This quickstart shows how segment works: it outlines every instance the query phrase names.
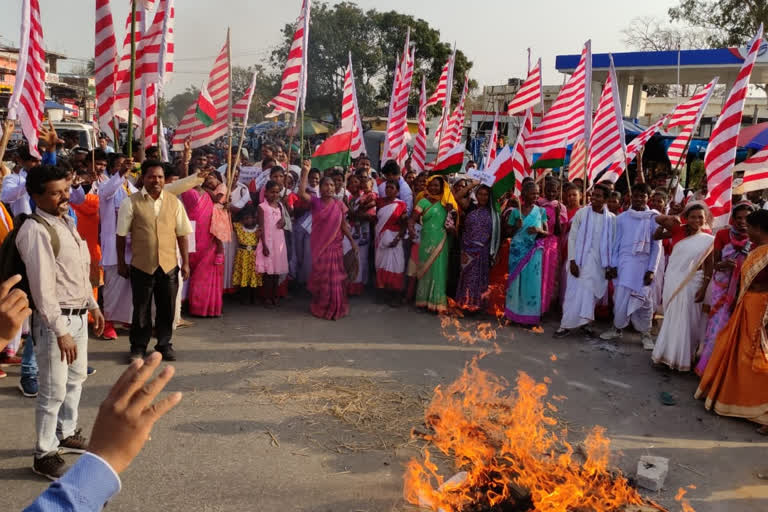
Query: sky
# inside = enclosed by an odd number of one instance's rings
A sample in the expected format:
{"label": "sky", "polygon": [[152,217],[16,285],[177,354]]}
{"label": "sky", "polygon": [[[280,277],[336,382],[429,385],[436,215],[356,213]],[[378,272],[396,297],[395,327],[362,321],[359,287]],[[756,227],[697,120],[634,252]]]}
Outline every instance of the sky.
{"label": "sky", "polygon": [[[592,38],[593,53],[626,50],[621,31],[637,16],[652,16],[667,20],[667,9],[678,4],[677,0],[645,0],[640,2],[627,0],[475,0],[471,2],[455,0],[356,0],[363,9],[394,10],[421,18],[440,31],[442,40],[455,43],[475,63],[470,74],[481,86],[505,84],[509,77],[525,78],[527,66],[526,48],[531,47],[534,59],[542,57],[545,85],[563,83],[555,69],[555,56],[563,54],[577,54],[586,40]],[[231,27],[233,64],[246,66],[262,61],[280,41],[281,27],[297,18],[301,0],[176,0],[176,74],[165,90],[166,98],[182,91],[190,84],[200,85],[206,78],[215,57],[225,40],[227,26]],[[80,64],[93,56],[94,0],[40,0],[45,44],[48,50],[64,53],[74,58],[59,71],[68,71],[68,66]],[[18,44],[21,0],[2,0],[3,14],[0,18],[0,44]],[[112,0],[117,38],[121,43],[129,5],[128,0]]]}

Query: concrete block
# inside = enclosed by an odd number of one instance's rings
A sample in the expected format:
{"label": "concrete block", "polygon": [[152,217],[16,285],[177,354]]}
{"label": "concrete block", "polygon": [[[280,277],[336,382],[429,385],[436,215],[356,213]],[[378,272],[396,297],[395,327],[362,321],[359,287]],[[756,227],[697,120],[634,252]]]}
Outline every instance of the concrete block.
{"label": "concrete block", "polygon": [[661,457],[651,456],[642,456],[638,462],[637,473],[637,484],[646,489],[653,491],[658,491],[662,489],[666,477],[669,469],[669,459]]}

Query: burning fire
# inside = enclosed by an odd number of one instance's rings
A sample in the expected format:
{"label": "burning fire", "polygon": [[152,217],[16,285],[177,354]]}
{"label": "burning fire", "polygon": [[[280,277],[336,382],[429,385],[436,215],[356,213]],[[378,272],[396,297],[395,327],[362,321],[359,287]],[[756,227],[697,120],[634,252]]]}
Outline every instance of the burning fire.
{"label": "burning fire", "polygon": [[429,433],[424,436],[441,453],[453,459],[454,469],[460,472],[448,481],[433,461],[429,447],[423,450],[423,460],[412,459],[407,465],[404,487],[404,498],[409,502],[435,511],[454,512],[534,509],[540,512],[573,512],[578,510],[615,511],[626,505],[646,503],[636,490],[629,486],[625,478],[609,471],[610,443],[601,427],[595,427],[584,442],[583,462],[575,461],[574,448],[567,440],[567,431],[558,429],[556,420],[551,416],[558,408],[545,400],[549,389],[545,383],[538,383],[525,373],[519,372],[515,391],[511,391],[505,380],[478,367],[478,358],[474,358],[465,368],[460,378],[445,388],[436,388],[434,398],[424,414]]}

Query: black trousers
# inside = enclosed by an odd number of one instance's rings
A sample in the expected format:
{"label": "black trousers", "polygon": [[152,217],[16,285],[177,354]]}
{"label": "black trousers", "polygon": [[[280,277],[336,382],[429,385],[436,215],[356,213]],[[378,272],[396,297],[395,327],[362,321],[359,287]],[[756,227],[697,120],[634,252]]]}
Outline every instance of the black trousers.
{"label": "black trousers", "polygon": [[141,353],[146,351],[151,337],[152,331],[151,304],[154,297],[156,311],[155,326],[157,341],[156,350],[162,352],[171,348],[176,302],[179,283],[179,270],[177,266],[167,274],[159,267],[154,274],[148,274],[134,267],[130,267],[130,274],[133,302],[133,318],[129,337],[132,353]]}

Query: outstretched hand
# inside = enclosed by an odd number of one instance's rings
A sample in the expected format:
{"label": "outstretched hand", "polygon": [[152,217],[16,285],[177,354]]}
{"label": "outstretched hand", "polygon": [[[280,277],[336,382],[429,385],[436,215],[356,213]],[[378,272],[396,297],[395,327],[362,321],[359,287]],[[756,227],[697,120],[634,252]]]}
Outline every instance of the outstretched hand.
{"label": "outstretched hand", "polygon": [[93,429],[88,450],[104,459],[118,474],[125,470],[142,449],[155,422],[180,402],[182,395],[178,391],[155,403],[153,401],[169,382],[175,371],[172,366],[165,367],[154,380],[148,381],[162,360],[159,352],[154,352],[145,360],[140,359],[133,362],[117,381],[100,407]]}

